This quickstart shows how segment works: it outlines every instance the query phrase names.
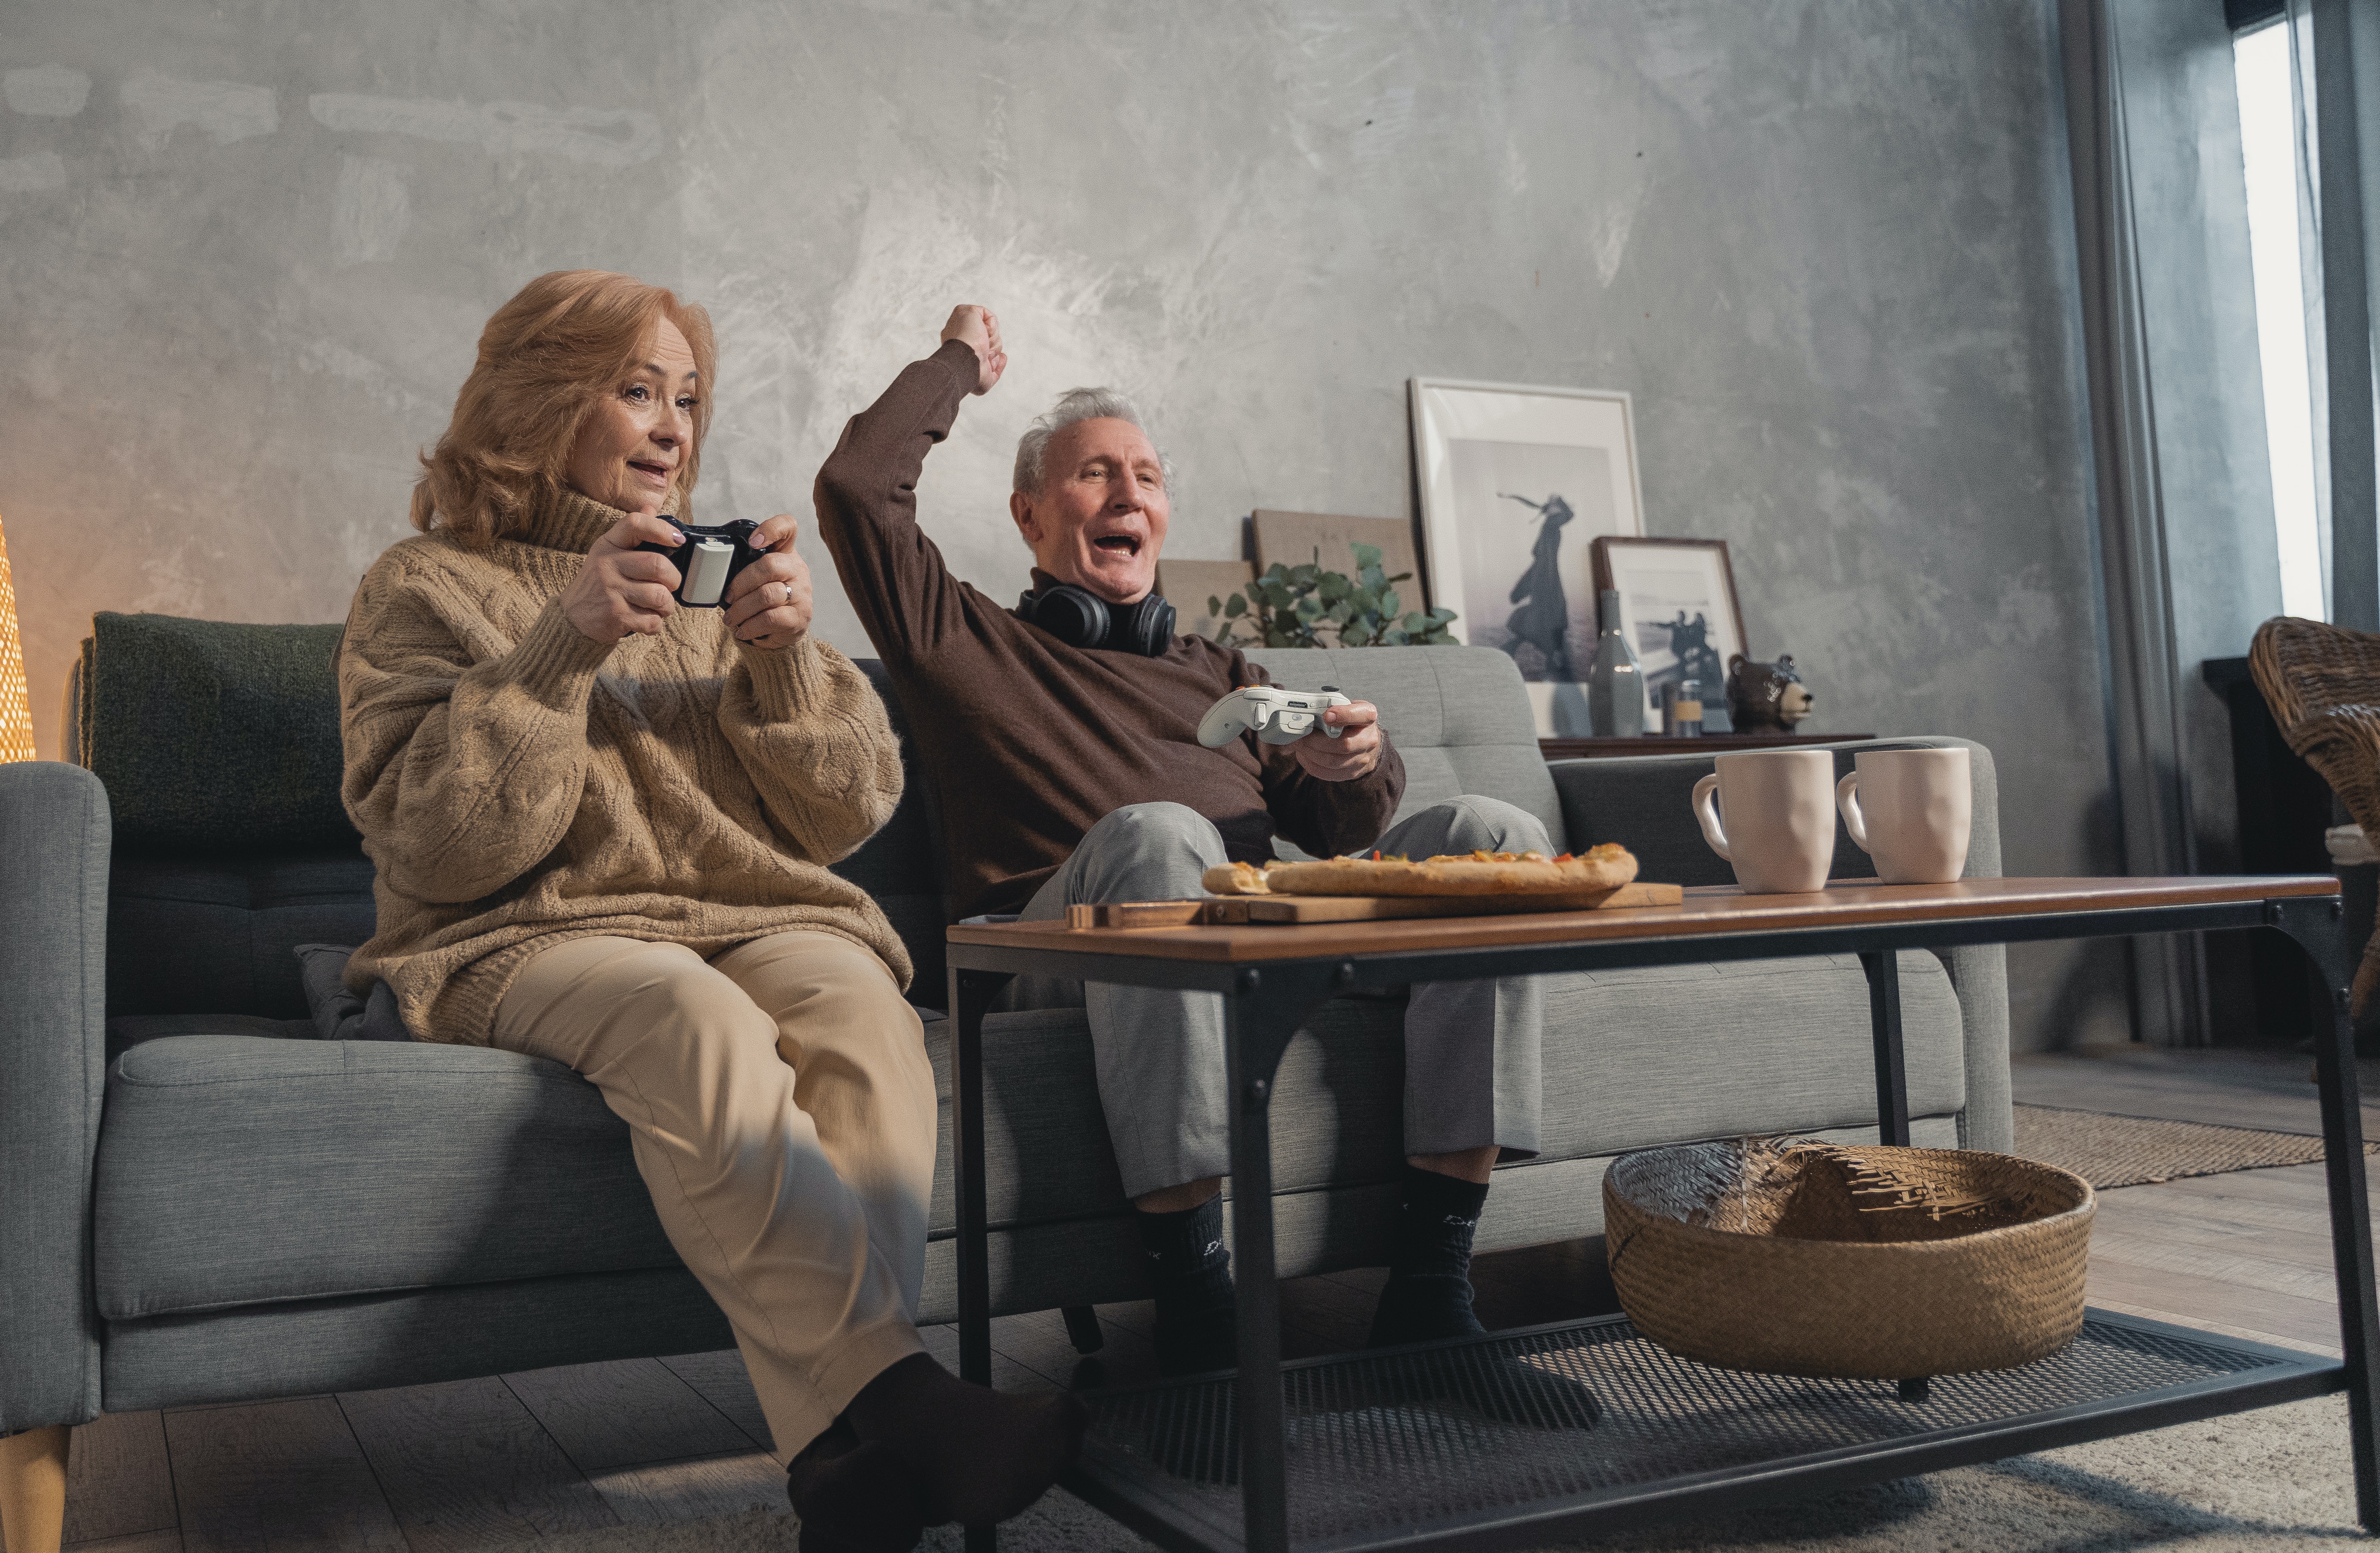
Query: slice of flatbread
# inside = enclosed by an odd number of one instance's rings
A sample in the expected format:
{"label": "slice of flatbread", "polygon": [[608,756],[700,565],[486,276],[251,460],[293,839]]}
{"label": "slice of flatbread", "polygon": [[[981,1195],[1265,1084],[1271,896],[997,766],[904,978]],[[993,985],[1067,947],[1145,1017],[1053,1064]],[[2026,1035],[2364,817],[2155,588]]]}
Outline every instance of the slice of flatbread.
{"label": "slice of flatbread", "polygon": [[1276,864],[1262,876],[1269,892],[1277,894],[1373,896],[1450,896],[1566,893],[1616,888],[1634,880],[1638,861],[1623,847],[1607,843],[1583,855],[1548,857],[1537,853],[1485,853],[1436,856],[1417,862],[1379,856]]}
{"label": "slice of flatbread", "polygon": [[1208,893],[1216,895],[1262,895],[1269,892],[1267,871],[1245,862],[1232,862],[1207,869],[1202,876],[1202,886]]}

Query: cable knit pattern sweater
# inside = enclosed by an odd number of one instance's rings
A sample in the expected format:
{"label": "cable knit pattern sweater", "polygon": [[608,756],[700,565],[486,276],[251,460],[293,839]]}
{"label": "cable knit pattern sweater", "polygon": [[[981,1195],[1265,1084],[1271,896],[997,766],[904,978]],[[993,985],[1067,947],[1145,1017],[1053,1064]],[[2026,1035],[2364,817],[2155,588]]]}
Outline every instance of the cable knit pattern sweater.
{"label": "cable knit pattern sweater", "polygon": [[387,979],[413,1035],[436,1041],[485,1044],[501,998],[529,957],[568,939],[600,934],[683,943],[707,956],[786,928],[831,930],[874,950],[905,987],[912,967],[897,934],[868,894],[828,871],[892,817],[904,784],[898,746],[873,686],[841,653],[813,638],[773,651],[736,644],[720,610],[679,609],[660,635],[601,645],[570,625],[559,602],[588,551],[623,515],[580,496],[553,491],[518,532],[474,552],[434,532],[396,543],[359,585],[339,655],[346,805],[376,867],[377,934],[348,963],[346,983],[358,991]]}

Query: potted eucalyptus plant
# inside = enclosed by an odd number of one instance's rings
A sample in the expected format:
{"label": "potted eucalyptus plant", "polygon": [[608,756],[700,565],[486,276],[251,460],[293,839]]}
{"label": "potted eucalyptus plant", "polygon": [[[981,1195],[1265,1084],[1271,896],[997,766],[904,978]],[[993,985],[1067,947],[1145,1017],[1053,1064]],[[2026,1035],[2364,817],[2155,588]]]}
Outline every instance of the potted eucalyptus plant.
{"label": "potted eucalyptus plant", "polygon": [[1228,645],[1289,648],[1454,645],[1447,627],[1456,613],[1444,607],[1399,613],[1401,601],[1394,585],[1411,578],[1412,573],[1385,576],[1380,548],[1358,542],[1352,545],[1357,577],[1321,568],[1318,549],[1315,562],[1290,567],[1277,562],[1242,591],[1208,600],[1208,614],[1218,620],[1214,639]]}

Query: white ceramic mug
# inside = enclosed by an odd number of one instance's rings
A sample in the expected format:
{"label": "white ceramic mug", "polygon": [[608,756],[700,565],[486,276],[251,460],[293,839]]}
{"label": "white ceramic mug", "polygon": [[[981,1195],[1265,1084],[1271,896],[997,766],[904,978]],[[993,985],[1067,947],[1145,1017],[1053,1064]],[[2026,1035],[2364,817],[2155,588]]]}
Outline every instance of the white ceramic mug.
{"label": "white ceramic mug", "polygon": [[1732,865],[1739,884],[1749,894],[1812,892],[1825,888],[1834,850],[1835,813],[1832,756],[1825,750],[1770,750],[1736,751],[1716,757],[1714,772],[1702,778],[1693,789],[1692,806],[1707,843]]}
{"label": "white ceramic mug", "polygon": [[1963,747],[1863,751],[1855,757],[1855,770],[1838,783],[1836,800],[1852,840],[1873,857],[1879,878],[1888,884],[1946,883],[1961,878],[1969,846],[1973,811],[1970,751]]}

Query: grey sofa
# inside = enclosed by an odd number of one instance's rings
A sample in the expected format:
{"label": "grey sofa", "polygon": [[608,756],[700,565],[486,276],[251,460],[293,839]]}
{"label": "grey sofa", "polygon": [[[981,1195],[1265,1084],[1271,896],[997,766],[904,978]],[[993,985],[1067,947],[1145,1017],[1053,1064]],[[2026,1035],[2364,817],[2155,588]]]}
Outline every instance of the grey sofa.
{"label": "grey sofa", "polygon": [[[89,1420],[97,1413],[414,1384],[546,1365],[729,1347],[727,1325],[666,1244],[632,1163],[625,1132],[589,1086],[558,1064],[488,1049],[320,1038],[302,999],[293,944],[360,941],[370,930],[370,867],[351,839],[285,843],[208,833],[203,815],[118,844],[106,786],[76,764],[0,766],[0,1435]],[[1500,1171],[1478,1237],[1484,1250],[1599,1233],[1599,1175],[1615,1153],[1675,1141],[1774,1129],[1874,1136],[1865,983],[1854,958],[1679,967],[1555,978],[1545,1048],[1547,1149]],[[1408,807],[1468,791],[1506,798],[1541,816],[1560,843],[1625,843],[1653,880],[1729,882],[1688,817],[1687,792],[1710,761],[1695,755],[1544,763],[1512,661],[1492,649],[1416,649],[1256,655],[1285,684],[1331,683],[1378,702],[1409,767]],[[1109,1152],[1079,1013],[995,1015],[987,1049],[994,1307],[1009,1312],[1140,1298],[1144,1269]],[[1280,1266],[1288,1276],[1381,1260],[1399,1148],[1399,1002],[1377,999],[1331,1003],[1288,1052],[1274,1101]],[[1910,1095],[1918,1143],[2005,1149],[2011,1141],[2001,952],[1978,949],[1902,956]],[[883,901],[917,960],[917,1004],[943,1001],[942,906],[930,807],[917,782],[892,824],[840,867]],[[921,1322],[955,1316],[946,1082],[944,1129]],[[1989,754],[1978,747],[1973,875],[1998,872],[1996,798]],[[319,708],[273,734],[323,770]],[[218,736],[243,738],[237,707],[205,702]],[[927,1037],[946,1081],[948,1044],[933,1013]],[[1838,873],[1867,874],[1865,856],[1840,842]],[[118,796],[152,817],[154,794]]]}

